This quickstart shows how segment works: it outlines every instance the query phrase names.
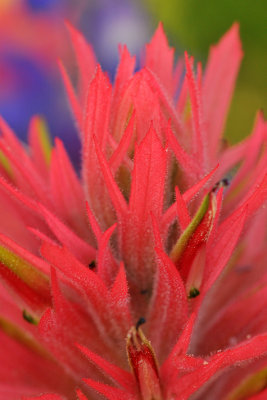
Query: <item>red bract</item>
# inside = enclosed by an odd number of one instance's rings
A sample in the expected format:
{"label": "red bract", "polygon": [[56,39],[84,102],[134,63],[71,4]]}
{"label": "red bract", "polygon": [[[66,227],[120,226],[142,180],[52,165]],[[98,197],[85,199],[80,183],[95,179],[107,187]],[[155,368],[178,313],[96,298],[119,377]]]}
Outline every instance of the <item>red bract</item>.
{"label": "red bract", "polygon": [[195,71],[193,58],[185,54],[185,65],[181,60],[174,66],[174,55],[160,25],[145,51],[143,68],[134,74],[135,61],[124,46],[120,50],[121,59],[113,86],[97,62],[91,48],[74,28],[69,27],[79,70],[78,91],[74,88],[64,67],[60,66],[82,143],[82,168],[78,178],[61,141],[57,140],[52,149],[44,122],[36,116],[30,123],[28,148],[21,144],[4,121],[0,120],[1,135],[0,142],[0,275],[1,279],[0,312],[1,357],[0,370],[0,399],[80,400],[105,398],[111,400],[222,400],[265,399],[267,377],[267,323],[264,311],[267,304],[266,244],[267,214],[267,131],[263,116],[259,113],[251,136],[235,146],[226,146],[222,139],[224,125],[242,55],[237,24],[211,50],[205,73],[199,63]]}

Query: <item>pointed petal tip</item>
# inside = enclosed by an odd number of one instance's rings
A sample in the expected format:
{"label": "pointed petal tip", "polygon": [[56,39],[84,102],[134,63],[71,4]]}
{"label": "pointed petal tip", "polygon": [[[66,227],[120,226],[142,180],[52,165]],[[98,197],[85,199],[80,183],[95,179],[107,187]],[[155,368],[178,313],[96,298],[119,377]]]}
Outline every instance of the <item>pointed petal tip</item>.
{"label": "pointed petal tip", "polygon": [[240,23],[237,21],[235,21],[232,25],[229,30],[229,32],[233,32],[239,36],[240,32]]}
{"label": "pointed petal tip", "polygon": [[70,35],[72,35],[74,33],[79,33],[79,32],[72,24],[68,19],[64,19],[64,24],[66,28]]}
{"label": "pointed petal tip", "polygon": [[164,40],[168,45],[168,41],[167,36],[165,31],[163,22],[161,21],[160,20],[155,31],[153,35],[152,41],[154,37],[155,38],[158,40],[159,38]]}
{"label": "pointed petal tip", "polygon": [[234,22],[232,25],[220,39],[217,45],[224,43],[225,43],[225,46],[228,41],[228,47],[230,44],[236,48],[234,49],[240,53],[240,57],[242,58],[243,54],[241,37],[240,36],[240,26],[239,22]]}
{"label": "pointed petal tip", "polygon": [[159,21],[156,31],[157,32],[161,32],[165,34],[163,22],[161,21]]}

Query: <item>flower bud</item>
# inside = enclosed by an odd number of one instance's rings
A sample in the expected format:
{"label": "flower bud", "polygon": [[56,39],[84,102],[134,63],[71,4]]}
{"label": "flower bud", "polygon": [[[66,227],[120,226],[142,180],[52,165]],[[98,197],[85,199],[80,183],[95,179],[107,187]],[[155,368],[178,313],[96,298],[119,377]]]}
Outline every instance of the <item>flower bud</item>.
{"label": "flower bud", "polygon": [[137,326],[131,328],[128,334],[127,339],[127,347],[128,359],[138,384],[142,400],[162,400],[162,395],[160,386],[160,382],[158,370],[156,357],[153,349],[150,342],[147,339],[137,323]]}

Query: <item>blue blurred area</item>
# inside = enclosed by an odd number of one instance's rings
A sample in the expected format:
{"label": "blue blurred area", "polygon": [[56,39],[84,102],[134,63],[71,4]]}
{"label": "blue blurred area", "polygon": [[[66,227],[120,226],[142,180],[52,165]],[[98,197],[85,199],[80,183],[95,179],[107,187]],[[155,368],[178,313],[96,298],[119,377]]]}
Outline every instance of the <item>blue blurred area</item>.
{"label": "blue blurred area", "polygon": [[8,81],[2,83],[0,101],[0,107],[2,115],[6,118],[12,121],[13,128],[20,132],[21,137],[25,140],[26,138],[22,128],[26,126],[30,118],[33,114],[41,112],[52,117],[49,107],[49,101],[53,97],[54,83],[48,77],[45,71],[40,64],[36,63],[33,59],[15,53],[1,55],[0,62],[2,66],[2,75],[3,69],[8,71]]}
{"label": "blue blurred area", "polygon": [[[90,7],[88,7],[81,17],[80,23],[80,27],[94,47],[96,54],[104,70],[107,70],[113,79],[118,62],[118,43],[126,44],[130,52],[139,56],[140,50],[149,38],[151,33],[151,27],[147,16],[141,8],[138,2],[115,0],[111,1],[103,0],[92,2]],[[137,57],[137,63],[139,63],[139,57]]]}
{"label": "blue blurred area", "polygon": [[[77,166],[80,152],[78,137],[66,97],[61,78],[57,70],[56,59],[47,61],[41,51],[33,50],[30,45],[28,49],[21,48],[8,38],[1,38],[3,46],[0,46],[0,113],[18,134],[22,140],[26,141],[28,124],[31,117],[35,114],[41,114],[46,119],[52,135],[62,138],[74,162]],[[151,28],[147,18],[140,6],[138,1],[123,0],[24,0],[21,18],[34,18],[38,23],[38,18],[46,18],[48,28],[50,23],[57,24],[62,30],[63,20],[67,19],[82,32],[94,48],[99,62],[113,80],[118,62],[118,43],[126,43],[132,54],[138,54],[140,50],[151,34]],[[38,24],[27,36],[30,44],[32,35],[41,42],[44,37],[38,31]],[[66,42],[65,46],[72,48]],[[18,28],[14,25],[14,32]]]}
{"label": "blue blurred area", "polygon": [[63,5],[63,1],[61,0],[26,0],[27,5],[32,11],[37,12],[51,11],[54,12],[56,8],[61,8]]}
{"label": "blue blurred area", "polygon": [[36,114],[44,116],[47,122],[53,136],[60,137],[64,142],[76,166],[78,166],[79,161],[80,145],[73,120],[59,73],[57,74],[48,74],[47,70],[44,66],[33,59],[17,53],[10,53],[0,56],[1,74],[2,78],[0,94],[0,113],[23,141],[27,142],[27,130],[31,117]]}

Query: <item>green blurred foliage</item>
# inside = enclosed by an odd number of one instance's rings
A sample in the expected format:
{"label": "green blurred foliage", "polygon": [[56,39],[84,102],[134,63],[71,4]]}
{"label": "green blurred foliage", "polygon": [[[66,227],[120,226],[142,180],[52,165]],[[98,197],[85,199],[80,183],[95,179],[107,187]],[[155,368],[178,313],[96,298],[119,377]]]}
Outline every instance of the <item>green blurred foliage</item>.
{"label": "green blurred foliage", "polygon": [[161,19],[172,45],[181,50],[187,50],[199,59],[206,60],[208,50],[210,45],[217,42],[222,35],[229,29],[233,22],[238,21],[240,25],[240,33],[244,52],[244,56],[229,116],[227,122],[225,134],[231,142],[237,141],[248,134],[252,128],[257,109],[263,109],[266,116],[267,101],[267,0],[262,0],[150,0],[146,0],[152,13],[157,21]]}

